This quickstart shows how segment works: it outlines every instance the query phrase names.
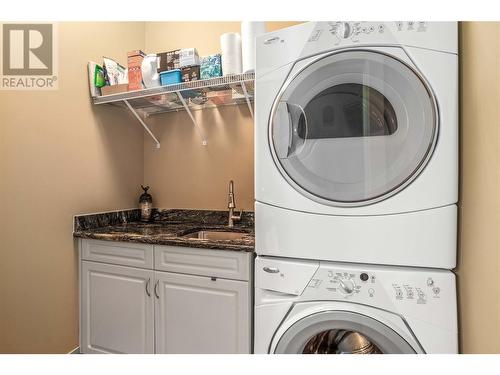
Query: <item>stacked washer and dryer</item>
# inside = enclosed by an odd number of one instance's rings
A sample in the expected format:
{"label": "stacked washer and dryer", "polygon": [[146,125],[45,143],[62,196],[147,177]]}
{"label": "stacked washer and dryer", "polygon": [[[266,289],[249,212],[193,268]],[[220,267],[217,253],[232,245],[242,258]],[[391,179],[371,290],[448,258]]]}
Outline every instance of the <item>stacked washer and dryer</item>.
{"label": "stacked washer and dryer", "polygon": [[255,156],[256,232],[254,353],[458,353],[458,341],[455,275],[450,271],[456,266],[458,180],[458,42],[456,22],[310,22],[257,37]]}

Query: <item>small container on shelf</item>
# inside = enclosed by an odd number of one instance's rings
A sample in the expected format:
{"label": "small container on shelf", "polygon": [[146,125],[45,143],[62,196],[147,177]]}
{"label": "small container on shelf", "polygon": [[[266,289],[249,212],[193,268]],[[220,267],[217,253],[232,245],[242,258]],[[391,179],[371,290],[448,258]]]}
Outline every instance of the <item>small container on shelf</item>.
{"label": "small container on shelf", "polygon": [[200,78],[200,68],[199,64],[194,66],[189,66],[181,68],[183,82],[187,82],[199,80]]}
{"label": "small container on shelf", "polygon": [[160,75],[161,86],[176,84],[182,82],[182,77],[181,70],[179,69],[173,69],[175,70],[170,70],[161,72]]}
{"label": "small container on shelf", "polygon": [[217,54],[204,57],[200,60],[200,79],[208,79],[222,76],[222,62],[220,54]]}
{"label": "small container on shelf", "polygon": [[196,48],[184,48],[186,49],[181,49],[179,52],[179,62],[180,68],[191,66],[199,65],[200,63],[199,56],[197,51]]}
{"label": "small container on shelf", "polygon": [[179,69],[180,67],[180,59],[179,55],[180,51],[178,48],[177,50],[173,50],[171,51],[158,53],[159,61],[159,65],[158,72],[166,71],[168,70]]}

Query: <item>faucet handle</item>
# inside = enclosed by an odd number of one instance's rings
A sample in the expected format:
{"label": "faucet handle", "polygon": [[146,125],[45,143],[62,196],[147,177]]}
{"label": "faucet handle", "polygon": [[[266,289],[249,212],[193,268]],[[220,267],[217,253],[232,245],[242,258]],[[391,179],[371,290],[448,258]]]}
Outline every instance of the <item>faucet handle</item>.
{"label": "faucet handle", "polygon": [[242,215],[243,211],[244,210],[240,209],[238,215],[233,215],[233,220],[240,221],[242,219]]}

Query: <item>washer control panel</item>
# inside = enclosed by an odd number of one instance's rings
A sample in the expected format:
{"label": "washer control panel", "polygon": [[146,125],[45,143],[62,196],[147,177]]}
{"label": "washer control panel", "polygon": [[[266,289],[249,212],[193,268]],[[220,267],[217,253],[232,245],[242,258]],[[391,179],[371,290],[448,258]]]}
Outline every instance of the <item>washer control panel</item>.
{"label": "washer control panel", "polygon": [[308,287],[313,288],[323,288],[330,292],[336,293],[343,297],[349,297],[365,291],[372,297],[375,295],[375,285],[376,277],[373,273],[363,272],[356,272],[330,269],[328,270],[319,269],[310,281]]}

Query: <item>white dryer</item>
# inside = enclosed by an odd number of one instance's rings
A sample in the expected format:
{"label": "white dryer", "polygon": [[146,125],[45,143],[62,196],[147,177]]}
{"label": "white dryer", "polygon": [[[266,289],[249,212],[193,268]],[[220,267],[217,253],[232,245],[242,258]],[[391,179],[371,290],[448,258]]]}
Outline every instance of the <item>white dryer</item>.
{"label": "white dryer", "polygon": [[255,288],[255,324],[254,353],[332,354],[351,353],[367,354],[426,353],[458,353],[457,313],[455,277],[452,271],[352,264],[257,257],[256,261]]}
{"label": "white dryer", "polygon": [[453,269],[456,264],[458,177],[458,79],[457,22],[310,22],[257,37],[255,154],[256,254],[284,257]]}

